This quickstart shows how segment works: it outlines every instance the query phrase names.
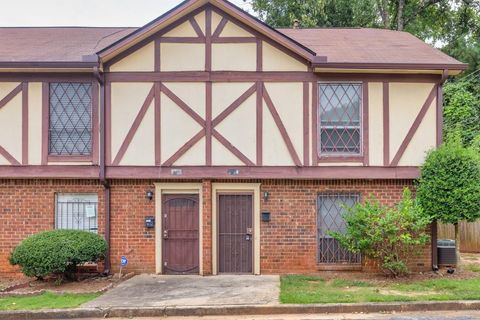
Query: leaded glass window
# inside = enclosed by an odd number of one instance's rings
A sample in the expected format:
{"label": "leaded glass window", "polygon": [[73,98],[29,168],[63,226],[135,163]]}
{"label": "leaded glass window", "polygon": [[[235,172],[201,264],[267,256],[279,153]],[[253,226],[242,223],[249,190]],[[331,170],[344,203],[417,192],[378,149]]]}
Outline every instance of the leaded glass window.
{"label": "leaded glass window", "polygon": [[320,156],[325,155],[361,155],[362,135],[362,118],[361,114],[362,106],[362,85],[355,83],[323,83],[319,85],[319,144],[318,149]]}
{"label": "leaded glass window", "polygon": [[361,263],[361,256],[344,249],[337,240],[330,236],[329,232],[334,231],[342,233],[346,231],[346,225],[343,216],[349,208],[353,208],[360,199],[360,194],[338,193],[340,194],[319,194],[317,202],[317,229],[318,251],[318,262],[328,264],[342,263],[353,264]]}
{"label": "leaded glass window", "polygon": [[92,87],[90,83],[50,83],[49,96],[49,155],[76,156],[90,155],[92,151]]}

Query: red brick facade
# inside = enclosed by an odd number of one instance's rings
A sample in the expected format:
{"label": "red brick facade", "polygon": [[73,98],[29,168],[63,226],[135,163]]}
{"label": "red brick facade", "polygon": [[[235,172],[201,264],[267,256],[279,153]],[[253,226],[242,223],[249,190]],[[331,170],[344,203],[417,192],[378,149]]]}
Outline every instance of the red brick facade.
{"label": "red brick facade", "polygon": [[[316,223],[316,204],[317,194],[321,192],[357,192],[364,198],[372,194],[384,204],[393,204],[399,201],[405,186],[412,186],[412,181],[392,180],[306,181],[283,180],[241,181],[244,182],[260,182],[262,194],[266,190],[269,194],[268,200],[261,198],[261,210],[271,212],[271,222],[262,222],[260,227],[261,239],[260,263],[262,273],[290,273],[313,272],[323,267],[317,264],[316,237],[317,228]],[[8,257],[13,247],[30,234],[54,228],[54,198],[56,192],[75,193],[98,193],[99,205],[99,233],[104,235],[104,188],[97,181],[83,180],[0,180],[0,273],[8,273],[18,271],[9,265]],[[111,259],[113,272],[118,270],[120,257],[125,254],[129,259],[128,271],[154,273],[155,269],[155,231],[144,227],[144,216],[155,216],[155,199],[148,200],[145,192],[155,189],[153,180],[116,180],[111,182]],[[203,219],[202,240],[202,257],[204,274],[212,274],[212,183],[217,181],[202,180]],[[421,256],[411,258],[410,264],[413,270],[429,270],[431,266],[431,251],[428,245]],[[363,270],[374,270],[373,266],[365,264]]]}

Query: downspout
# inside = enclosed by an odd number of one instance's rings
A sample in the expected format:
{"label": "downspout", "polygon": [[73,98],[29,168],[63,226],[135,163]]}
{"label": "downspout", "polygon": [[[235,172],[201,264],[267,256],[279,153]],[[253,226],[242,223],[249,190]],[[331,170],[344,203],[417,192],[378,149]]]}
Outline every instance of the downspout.
{"label": "downspout", "polygon": [[[440,146],[443,142],[443,85],[448,77],[448,69],[444,69],[440,80],[437,86],[437,127],[437,146]],[[432,271],[439,271],[438,262],[438,252],[437,243],[438,235],[437,220],[433,220],[431,225],[432,259]]]}
{"label": "downspout", "polygon": [[94,67],[94,75],[97,80],[100,87],[100,127],[100,150],[99,154],[100,156],[99,179],[104,188],[104,211],[105,217],[104,224],[105,232],[104,236],[107,243],[107,252],[104,265],[105,268],[104,273],[109,275],[111,271],[110,246],[110,184],[106,178],[105,157],[105,135],[106,131],[105,126],[105,77],[98,67]]}

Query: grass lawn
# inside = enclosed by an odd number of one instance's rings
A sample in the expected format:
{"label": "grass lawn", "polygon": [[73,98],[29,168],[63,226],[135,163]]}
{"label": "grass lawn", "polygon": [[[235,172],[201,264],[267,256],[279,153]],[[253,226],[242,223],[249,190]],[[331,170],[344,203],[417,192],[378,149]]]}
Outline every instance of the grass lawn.
{"label": "grass lawn", "polygon": [[365,281],[358,281],[338,279],[329,280],[325,280],[320,277],[312,276],[290,275],[281,277],[281,288],[280,301],[287,304],[290,303],[302,304],[317,303],[343,303],[376,302],[417,301],[473,300],[480,300],[480,278],[466,279],[438,279],[418,281],[409,283],[386,284],[380,285]]}
{"label": "grass lawn", "polygon": [[24,310],[47,309],[75,308],[101,295],[96,293],[92,294],[67,294],[59,295],[51,293],[46,293],[37,296],[13,297],[0,298],[0,310]]}

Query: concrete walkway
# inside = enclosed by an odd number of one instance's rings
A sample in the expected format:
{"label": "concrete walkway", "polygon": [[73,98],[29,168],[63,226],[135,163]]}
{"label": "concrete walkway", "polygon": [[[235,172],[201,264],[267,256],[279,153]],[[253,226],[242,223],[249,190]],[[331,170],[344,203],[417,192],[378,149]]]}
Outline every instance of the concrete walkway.
{"label": "concrete walkway", "polygon": [[195,276],[170,276],[148,275],[140,275],[128,280],[98,298],[87,303],[82,306],[88,308],[133,307],[215,306],[230,305],[277,305],[279,293],[279,276],[224,275],[207,277]]}

